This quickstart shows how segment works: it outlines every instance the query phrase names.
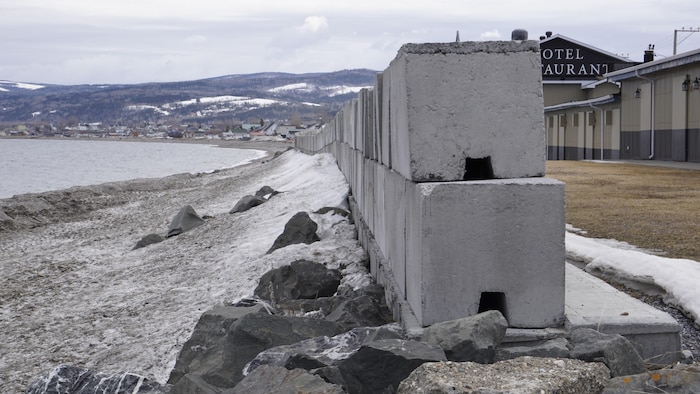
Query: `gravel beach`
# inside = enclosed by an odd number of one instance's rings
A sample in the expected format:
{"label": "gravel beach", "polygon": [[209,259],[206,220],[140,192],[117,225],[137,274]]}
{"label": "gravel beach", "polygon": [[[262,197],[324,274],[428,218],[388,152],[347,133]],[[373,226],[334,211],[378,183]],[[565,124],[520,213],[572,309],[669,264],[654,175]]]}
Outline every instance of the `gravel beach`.
{"label": "gravel beach", "polygon": [[[287,150],[290,143],[239,143],[222,141],[222,146],[255,148],[269,151],[268,156],[247,165],[205,174],[182,174],[162,178],[117,182],[45,193],[22,195],[0,201],[0,224],[0,393],[19,393],[41,374],[60,364],[76,365],[106,373],[131,372],[165,382],[179,352],[201,314],[212,307],[251,295],[262,274],[275,266],[303,258],[332,265],[361,263],[365,255],[354,237],[354,225],[319,215],[311,216],[318,222],[321,241],[304,247],[291,246],[267,255],[267,251],[290,217],[300,211],[314,211],[326,206],[343,206],[347,196],[345,181],[329,155],[307,156],[297,152],[287,152],[274,159],[275,153]],[[187,232],[142,249],[132,250],[140,239],[150,233],[166,234],[172,218],[186,205],[191,205],[206,223]],[[254,193],[266,184],[282,192],[257,209],[233,215],[228,213],[241,197]]]}

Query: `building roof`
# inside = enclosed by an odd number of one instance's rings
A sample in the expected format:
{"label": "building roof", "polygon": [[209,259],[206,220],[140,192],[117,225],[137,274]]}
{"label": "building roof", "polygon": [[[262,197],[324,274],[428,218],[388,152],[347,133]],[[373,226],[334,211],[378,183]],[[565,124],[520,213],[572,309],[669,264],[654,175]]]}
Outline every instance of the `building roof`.
{"label": "building roof", "polygon": [[591,50],[605,55],[614,58],[619,61],[625,63],[634,63],[630,59],[618,55],[581,42],[560,34],[555,34],[551,36],[540,41],[540,44],[557,39],[562,39]]}
{"label": "building roof", "polygon": [[546,112],[569,109],[569,108],[586,107],[594,107],[598,105],[608,104],[617,100],[619,96],[611,94],[597,98],[587,100],[579,101],[573,101],[554,105],[545,107],[544,110]]}
{"label": "building roof", "polygon": [[620,70],[608,73],[603,76],[608,80],[614,82],[638,77],[638,76],[675,68],[680,66],[697,63],[700,63],[700,49],[696,49],[691,51],[686,52],[654,61],[643,63]]}

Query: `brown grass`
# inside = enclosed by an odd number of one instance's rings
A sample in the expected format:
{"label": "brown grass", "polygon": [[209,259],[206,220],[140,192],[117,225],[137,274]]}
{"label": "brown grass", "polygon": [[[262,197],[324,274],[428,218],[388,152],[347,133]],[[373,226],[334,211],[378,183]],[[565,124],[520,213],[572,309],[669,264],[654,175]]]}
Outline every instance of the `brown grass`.
{"label": "brown grass", "polygon": [[700,261],[700,171],[665,168],[631,164],[570,161],[547,161],[546,176],[566,182],[566,221],[575,227],[585,230],[590,237],[610,238],[626,242],[642,248],[663,251],[667,257],[684,258]]}

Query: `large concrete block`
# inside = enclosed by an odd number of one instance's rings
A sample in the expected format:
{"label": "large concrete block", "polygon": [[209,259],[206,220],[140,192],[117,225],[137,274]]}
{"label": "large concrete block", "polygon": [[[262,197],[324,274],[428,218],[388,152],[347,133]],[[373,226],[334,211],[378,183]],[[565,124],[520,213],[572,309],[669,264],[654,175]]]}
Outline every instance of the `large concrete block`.
{"label": "large concrete block", "polygon": [[406,294],[405,280],[406,276],[406,233],[405,231],[407,202],[406,193],[407,182],[403,176],[396,172],[392,171],[385,172],[384,183],[384,210],[386,237],[386,250],[382,250],[386,258],[390,262],[390,266],[398,286],[403,293]]}
{"label": "large concrete block", "polygon": [[384,73],[383,125],[389,125],[391,168],[413,181],[456,181],[473,179],[464,175],[489,160],[493,178],[519,178],[544,176],[546,155],[541,78],[541,63],[538,41],[488,41],[436,44],[405,44]]}
{"label": "large concrete block", "polygon": [[407,245],[406,277],[411,287],[406,292],[409,303],[423,325],[475,315],[482,309],[498,309],[505,315],[511,327],[538,328],[563,325],[564,319],[564,304],[565,250],[564,183],[548,178],[524,178],[519,179],[455,182],[421,183],[415,184],[416,192],[407,195],[415,201],[408,204],[415,209],[409,211]]}

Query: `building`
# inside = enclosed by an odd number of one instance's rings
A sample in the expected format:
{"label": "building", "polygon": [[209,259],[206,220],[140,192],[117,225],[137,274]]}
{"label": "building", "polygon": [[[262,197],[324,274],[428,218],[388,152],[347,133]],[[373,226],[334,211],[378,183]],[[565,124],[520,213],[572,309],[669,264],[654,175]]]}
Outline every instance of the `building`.
{"label": "building", "polygon": [[545,110],[545,124],[547,139],[547,157],[551,160],[618,159],[620,142],[620,84],[605,79],[604,74],[628,68],[639,64],[628,59],[593,47],[561,35],[552,35],[549,31],[545,37],[541,37],[540,48],[542,64],[543,95]]}
{"label": "building", "polygon": [[614,55],[563,36],[547,34],[540,42],[548,160],[613,159],[644,159],[700,162],[700,49],[656,60],[652,45],[644,52],[644,63],[631,62],[626,58]]}

